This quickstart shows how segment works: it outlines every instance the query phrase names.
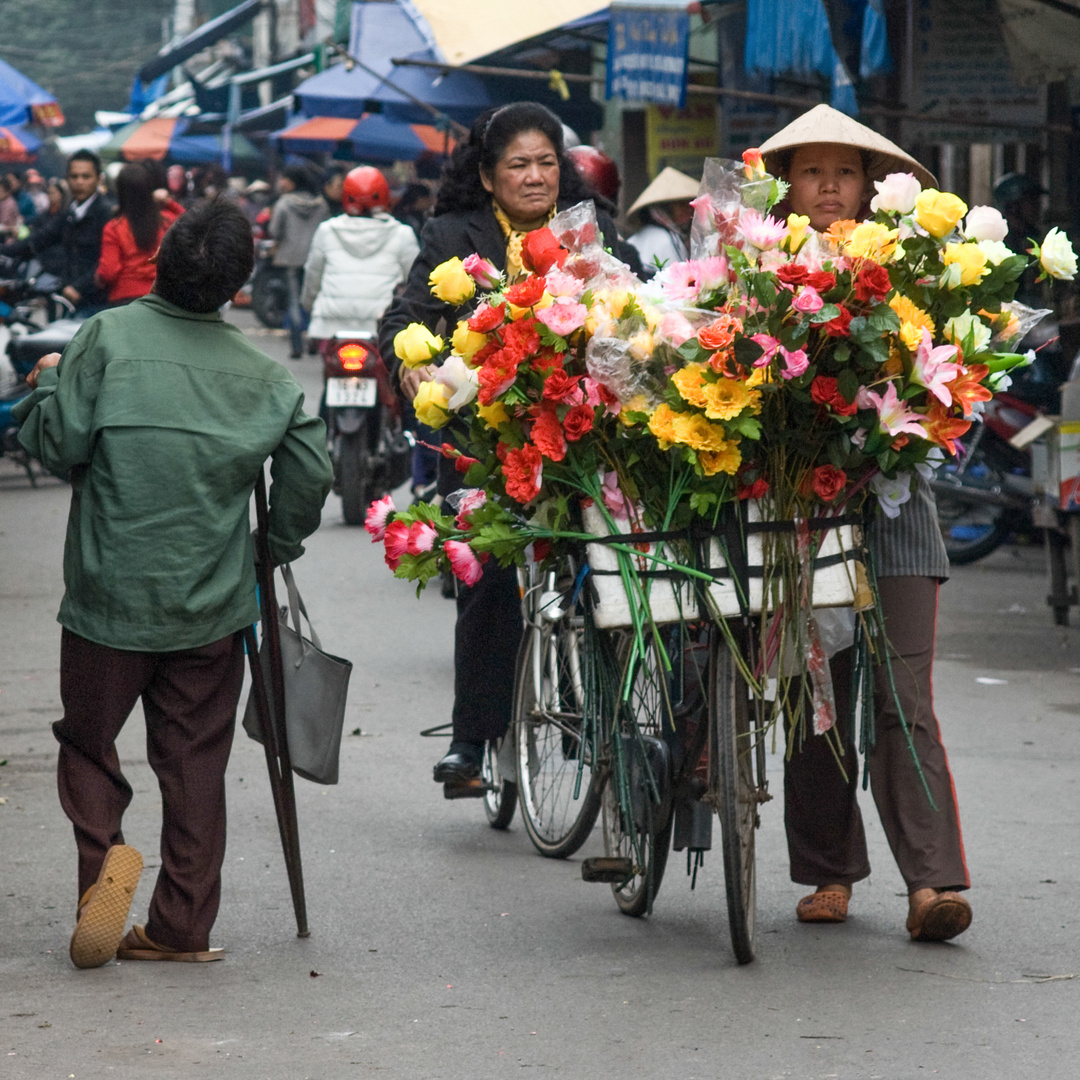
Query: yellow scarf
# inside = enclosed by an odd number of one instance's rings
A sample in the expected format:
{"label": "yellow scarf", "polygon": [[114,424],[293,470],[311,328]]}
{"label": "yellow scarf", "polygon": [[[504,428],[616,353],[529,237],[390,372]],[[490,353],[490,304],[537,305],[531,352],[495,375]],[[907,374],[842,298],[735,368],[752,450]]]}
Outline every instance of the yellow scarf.
{"label": "yellow scarf", "polygon": [[[526,274],[522,261],[522,244],[526,231],[515,230],[507,215],[495,200],[492,201],[493,210],[507,243],[506,256],[506,273],[508,283],[512,283]],[[545,224],[550,223],[556,212],[554,205],[547,215]]]}

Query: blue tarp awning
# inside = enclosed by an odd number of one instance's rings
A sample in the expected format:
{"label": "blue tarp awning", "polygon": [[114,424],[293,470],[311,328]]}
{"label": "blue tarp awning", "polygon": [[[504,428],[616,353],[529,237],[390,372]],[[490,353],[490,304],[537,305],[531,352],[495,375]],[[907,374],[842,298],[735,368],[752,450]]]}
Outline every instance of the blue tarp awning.
{"label": "blue tarp awning", "polygon": [[63,124],[63,119],[54,96],[10,65],[0,59],[0,126],[44,121],[55,127],[53,119],[34,115],[34,109],[45,110],[59,118],[58,123]]}

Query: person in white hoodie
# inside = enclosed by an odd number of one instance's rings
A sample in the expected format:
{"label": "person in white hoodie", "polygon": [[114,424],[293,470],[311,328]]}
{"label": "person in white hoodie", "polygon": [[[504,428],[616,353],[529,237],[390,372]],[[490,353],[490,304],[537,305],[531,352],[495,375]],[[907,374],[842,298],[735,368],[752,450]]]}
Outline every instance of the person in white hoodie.
{"label": "person in white hoodie", "polygon": [[390,304],[396,288],[405,280],[420,248],[413,230],[389,215],[390,199],[388,184],[378,169],[367,166],[351,170],[345,178],[342,199],[344,213],[322,222],[315,232],[304,270],[302,305],[311,312],[310,339],[331,339],[340,332],[375,337],[379,319]]}

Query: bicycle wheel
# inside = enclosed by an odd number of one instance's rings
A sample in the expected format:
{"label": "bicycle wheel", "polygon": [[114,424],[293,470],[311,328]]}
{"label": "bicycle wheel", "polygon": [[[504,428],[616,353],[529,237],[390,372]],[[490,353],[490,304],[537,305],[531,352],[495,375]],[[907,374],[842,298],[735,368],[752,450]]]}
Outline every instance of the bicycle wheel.
{"label": "bicycle wheel", "polygon": [[495,829],[505,830],[513,819],[518,799],[517,784],[508,779],[504,779],[500,767],[499,759],[508,740],[512,749],[514,735],[513,726],[501,740],[487,742],[481,768],[481,776],[488,788],[484,797],[484,807],[490,826]]}
{"label": "bicycle wheel", "polygon": [[750,695],[723,635],[717,630],[712,636],[710,660],[710,732],[709,747],[710,787],[720,819],[729,925],[734,954],[741,965],[754,959],[756,910],[755,832],[760,822],[755,764],[760,765],[755,747],[761,734],[752,723]]}
{"label": "bicycle wheel", "polygon": [[[624,881],[610,884],[616,903],[623,913],[637,918],[650,912],[663,877],[670,848],[674,817],[671,808],[667,745],[663,740],[663,719],[670,712],[665,674],[654,647],[649,647],[646,656],[636,661],[629,701],[621,708],[615,738],[621,739],[621,750],[611,749],[612,759],[602,791],[601,810],[605,856],[626,859],[632,871]],[[650,772],[660,788],[661,803],[654,802],[646,776],[646,754]],[[618,673],[625,670],[628,640],[617,650],[622,659],[615,666]]]}
{"label": "bicycle wheel", "polygon": [[566,858],[579,849],[594,827],[600,804],[599,782],[593,770],[592,749],[583,733],[585,726],[585,695],[581,666],[582,619],[571,614],[552,619],[541,613],[534,626],[527,627],[517,662],[514,720],[517,736],[518,795],[525,829],[536,849],[547,858]]}

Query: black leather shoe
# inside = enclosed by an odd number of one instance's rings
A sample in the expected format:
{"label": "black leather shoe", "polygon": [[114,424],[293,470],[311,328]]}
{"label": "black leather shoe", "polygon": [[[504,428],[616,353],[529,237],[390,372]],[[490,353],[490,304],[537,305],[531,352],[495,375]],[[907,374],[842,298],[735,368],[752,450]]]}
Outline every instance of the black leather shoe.
{"label": "black leather shoe", "polygon": [[433,772],[434,782],[455,784],[470,780],[480,775],[480,763],[471,755],[459,752],[453,751],[443,757],[435,766]]}

